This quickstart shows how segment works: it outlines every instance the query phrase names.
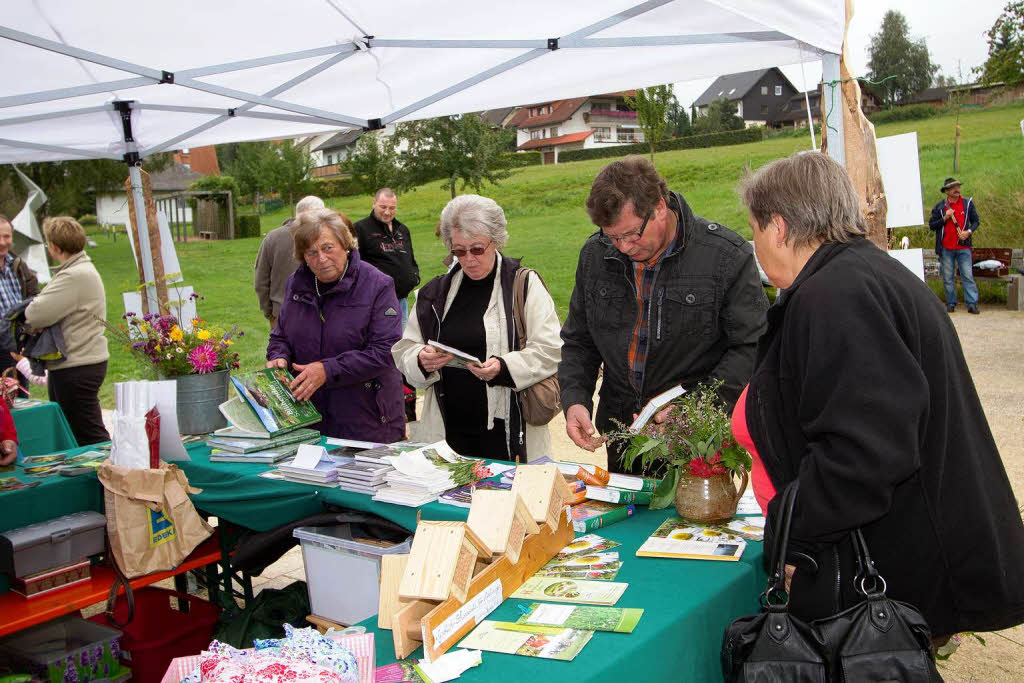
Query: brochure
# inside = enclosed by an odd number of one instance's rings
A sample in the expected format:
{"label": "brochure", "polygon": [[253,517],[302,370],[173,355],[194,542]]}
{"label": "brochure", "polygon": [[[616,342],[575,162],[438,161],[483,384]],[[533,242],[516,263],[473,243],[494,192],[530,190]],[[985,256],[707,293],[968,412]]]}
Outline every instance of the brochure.
{"label": "brochure", "polygon": [[637,608],[621,608],[597,606],[576,606],[541,603],[533,603],[528,607],[529,611],[519,618],[517,623],[532,625],[563,627],[596,631],[607,631],[621,633],[632,633],[645,610]]}
{"label": "brochure", "polygon": [[629,431],[635,433],[640,431],[657,412],[673,400],[686,392],[681,386],[677,385],[670,389],[652,398],[644,407],[630,426]]}
{"label": "brochure", "polygon": [[272,437],[289,431],[320,422],[323,418],[310,401],[296,401],[288,387],[294,378],[287,369],[273,367],[236,375],[231,375],[230,379],[240,397],[244,399],[259,419],[267,433]]}
{"label": "brochure", "polygon": [[571,542],[558,553],[558,557],[572,556],[582,554],[591,554],[606,551],[621,545],[620,543],[603,538],[595,534],[589,534],[579,537]]}
{"label": "brochure", "polygon": [[437,498],[437,502],[464,508],[470,508],[472,501],[473,489],[492,490],[511,490],[511,484],[504,483],[500,481],[492,480],[483,480],[444,492]]}
{"label": "brochure", "polygon": [[747,543],[740,535],[731,533],[713,525],[702,525],[689,522],[678,517],[671,517],[661,524],[636,552],[636,556],[731,561],[739,560]]}
{"label": "brochure", "polygon": [[466,369],[468,365],[480,366],[484,362],[479,359],[462,351],[446,345],[434,340],[428,340],[427,345],[431,346],[440,351],[450,354],[453,358],[446,367]]}
{"label": "brochure", "polygon": [[622,566],[618,552],[583,554],[571,556],[563,556],[557,555],[536,572],[535,576],[588,579],[597,580],[614,580]]}
{"label": "brochure", "polygon": [[521,631],[522,625],[513,623],[484,620],[459,643],[458,647],[564,661],[572,661],[593,635],[593,631],[568,628],[554,628],[539,626],[530,626],[528,631]]}
{"label": "brochure", "polygon": [[626,583],[563,579],[555,577],[535,577],[528,578],[510,597],[527,600],[543,600],[587,604],[614,605],[629,585]]}

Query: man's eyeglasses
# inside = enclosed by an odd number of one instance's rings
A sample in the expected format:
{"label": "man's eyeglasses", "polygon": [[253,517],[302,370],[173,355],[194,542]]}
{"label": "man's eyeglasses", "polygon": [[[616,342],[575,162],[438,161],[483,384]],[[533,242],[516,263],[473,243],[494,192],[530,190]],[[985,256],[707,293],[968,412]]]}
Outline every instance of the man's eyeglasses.
{"label": "man's eyeglasses", "polygon": [[618,243],[629,243],[637,240],[641,238],[653,213],[653,211],[646,216],[638,230],[618,236],[613,236],[609,235],[602,230],[602,236],[614,245]]}
{"label": "man's eyeglasses", "polygon": [[463,248],[454,248],[449,251],[455,258],[464,258],[467,254],[471,254],[475,256],[480,256],[484,254],[490,245],[484,246],[473,246],[467,249]]}

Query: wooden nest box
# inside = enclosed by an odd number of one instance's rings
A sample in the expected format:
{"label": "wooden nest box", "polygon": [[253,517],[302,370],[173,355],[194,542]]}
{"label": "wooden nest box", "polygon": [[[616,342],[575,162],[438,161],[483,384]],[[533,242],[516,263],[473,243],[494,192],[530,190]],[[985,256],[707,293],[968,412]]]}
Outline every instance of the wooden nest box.
{"label": "wooden nest box", "polygon": [[551,529],[558,528],[558,519],[568,497],[568,492],[563,478],[557,466],[553,464],[543,465],[518,465],[511,491],[523,499],[533,519],[538,523],[547,523]]}
{"label": "wooden nest box", "polygon": [[431,521],[421,521],[418,525],[398,593],[400,598],[440,601],[446,600],[451,596],[461,601],[465,600],[466,592],[473,577],[477,558],[490,558],[490,551],[481,539],[463,522]]}
{"label": "wooden nest box", "polygon": [[505,554],[512,563],[517,563],[526,535],[538,533],[539,528],[519,494],[513,491],[487,490],[474,490],[467,522],[468,528],[481,539],[489,551],[491,557]]}

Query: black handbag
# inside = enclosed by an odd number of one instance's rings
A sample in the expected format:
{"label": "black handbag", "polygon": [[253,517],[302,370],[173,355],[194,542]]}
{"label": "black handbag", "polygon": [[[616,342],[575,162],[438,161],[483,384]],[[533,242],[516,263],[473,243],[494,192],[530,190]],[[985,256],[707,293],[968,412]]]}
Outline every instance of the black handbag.
{"label": "black handbag", "polygon": [[858,528],[851,535],[858,562],[855,586],[864,601],[835,615],[808,623],[790,614],[785,586],[785,568],[793,510],[799,484],[795,480],[782,493],[776,541],[772,556],[772,573],[761,599],[762,612],[734,620],[725,631],[720,653],[725,683],[773,682],[777,681],[810,682],[900,681],[925,682],[941,681],[931,655],[931,636],[926,622],[918,610],[911,605],[886,598],[886,584],[871,559],[862,532]]}

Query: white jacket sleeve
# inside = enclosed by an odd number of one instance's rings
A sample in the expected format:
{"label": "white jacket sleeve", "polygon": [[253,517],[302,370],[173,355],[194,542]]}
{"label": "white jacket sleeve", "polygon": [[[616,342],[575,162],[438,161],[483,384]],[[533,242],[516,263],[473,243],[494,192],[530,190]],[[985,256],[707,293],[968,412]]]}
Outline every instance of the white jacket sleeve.
{"label": "white jacket sleeve", "polygon": [[419,327],[418,318],[413,310],[410,314],[401,339],[392,348],[392,354],[396,367],[410,385],[419,389],[425,389],[440,379],[440,375],[437,371],[424,375],[418,360],[418,353],[427,346],[422,341],[422,334]]}
{"label": "white jacket sleeve", "polygon": [[531,273],[529,277],[525,306],[526,346],[522,351],[511,351],[502,356],[518,392],[555,374],[561,357],[561,349],[560,324],[553,300],[543,283],[535,273]]}

